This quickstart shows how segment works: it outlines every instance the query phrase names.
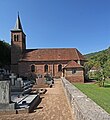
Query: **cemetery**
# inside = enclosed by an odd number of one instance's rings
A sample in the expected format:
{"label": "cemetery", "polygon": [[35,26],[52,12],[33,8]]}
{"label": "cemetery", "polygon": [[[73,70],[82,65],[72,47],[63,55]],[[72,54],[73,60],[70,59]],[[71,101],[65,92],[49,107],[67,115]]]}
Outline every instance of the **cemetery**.
{"label": "cemetery", "polygon": [[[9,78],[8,80],[2,79],[4,78],[3,76],[1,80],[0,78],[0,92],[1,90],[0,95],[0,114],[4,114],[13,113],[13,114],[26,113],[32,112],[34,109],[34,107],[38,105],[40,100],[40,94],[45,94],[45,93],[47,90],[40,87],[41,88],[36,87],[38,86],[40,82],[38,82],[39,80],[40,78],[36,80],[37,82],[37,84],[35,81],[26,79],[24,80],[22,79],[24,78],[22,78],[18,76],[18,77],[13,73],[12,72],[10,76],[9,74]],[[46,79],[42,81],[43,86],[47,85],[45,86],[48,87],[52,87],[52,83],[53,79],[46,80],[51,77],[46,77]],[[49,82],[46,82],[47,81]]]}
{"label": "cemetery", "polygon": [[[5,78],[3,74],[0,80],[0,115],[10,115],[11,113],[11,116],[16,115],[15,118],[15,120],[18,115],[28,114],[29,116],[29,113],[33,113],[35,109],[39,112],[38,113],[36,112],[36,115],[40,115],[37,113],[46,114],[45,115],[47,114],[47,110],[50,109],[49,111],[53,111],[52,115],[56,114],[55,115],[55,119],[57,114],[55,112],[54,114],[54,108],[56,109],[55,111],[60,110],[59,112],[61,112],[61,115],[63,115],[63,112],[62,111],[65,110],[64,114],[65,112],[67,119],[69,116],[72,120],[72,115],[68,116],[69,112],[68,105],[67,103],[63,103],[64,98],[60,98],[62,93],[59,94],[59,90],[58,92],[57,89],[63,89],[65,93],[63,97],[65,97],[67,96],[69,104],[72,110],[72,114],[73,114],[75,119],[78,120],[93,119],[91,118],[97,119],[97,115],[98,117],[98,119],[103,120],[107,118],[108,119],[110,118],[108,113],[105,111],[84,94],[80,91],[77,88],[64,78],[62,76],[61,80],[55,79],[55,82],[53,78],[50,74],[46,74],[43,78],[42,75],[38,75],[38,77],[36,77],[36,80],[31,79],[18,76],[13,73],[12,73],[8,75],[8,79],[3,79]],[[43,112],[43,113],[39,110],[38,111],[39,107]],[[46,105],[46,107],[42,106],[42,104]],[[59,87],[58,83],[62,84]],[[46,99],[42,101],[43,98],[45,98]],[[94,108],[95,110],[97,112],[94,112]],[[54,85],[54,83],[56,84],[58,85]],[[49,115],[50,117],[50,113],[48,113]],[[58,120],[60,115],[58,116]],[[46,101],[45,102],[45,103],[42,102]],[[60,109],[59,108],[60,105]],[[68,113],[67,111],[68,109]]]}

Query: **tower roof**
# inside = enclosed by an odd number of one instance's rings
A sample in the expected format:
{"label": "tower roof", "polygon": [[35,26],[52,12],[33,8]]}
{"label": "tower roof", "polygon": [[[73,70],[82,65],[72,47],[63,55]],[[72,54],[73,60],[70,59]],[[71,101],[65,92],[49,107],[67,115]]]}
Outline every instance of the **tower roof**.
{"label": "tower roof", "polygon": [[15,30],[19,30],[23,31],[20,19],[19,14],[19,12],[17,18],[16,23],[14,29]]}

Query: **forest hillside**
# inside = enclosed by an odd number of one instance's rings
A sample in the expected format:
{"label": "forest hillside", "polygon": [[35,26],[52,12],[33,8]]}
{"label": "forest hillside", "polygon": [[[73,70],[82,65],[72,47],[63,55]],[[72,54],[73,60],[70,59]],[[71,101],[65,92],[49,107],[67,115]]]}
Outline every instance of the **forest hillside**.
{"label": "forest hillside", "polygon": [[110,77],[110,46],[109,48],[98,52],[87,54],[86,53],[85,57],[87,60],[87,62],[85,64],[85,69],[88,70],[89,70],[94,67],[94,68],[99,69],[103,69],[105,77]]}

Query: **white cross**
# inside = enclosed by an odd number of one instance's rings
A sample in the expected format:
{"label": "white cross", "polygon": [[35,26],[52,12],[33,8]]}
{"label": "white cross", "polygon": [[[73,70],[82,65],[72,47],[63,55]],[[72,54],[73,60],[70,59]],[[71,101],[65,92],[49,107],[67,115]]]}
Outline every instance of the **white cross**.
{"label": "white cross", "polygon": [[13,80],[17,77],[13,74],[15,73],[12,73],[11,76],[8,77],[12,79],[11,80],[12,85],[15,85],[15,81]]}

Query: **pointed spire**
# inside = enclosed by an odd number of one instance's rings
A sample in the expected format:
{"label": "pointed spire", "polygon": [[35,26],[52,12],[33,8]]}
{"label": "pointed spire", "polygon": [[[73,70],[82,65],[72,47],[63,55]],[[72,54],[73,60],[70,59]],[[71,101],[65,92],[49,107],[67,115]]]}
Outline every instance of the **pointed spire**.
{"label": "pointed spire", "polygon": [[23,32],[22,26],[20,20],[19,13],[18,11],[18,15],[14,29],[15,30],[22,30]]}

